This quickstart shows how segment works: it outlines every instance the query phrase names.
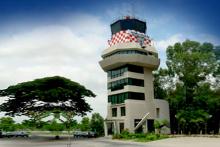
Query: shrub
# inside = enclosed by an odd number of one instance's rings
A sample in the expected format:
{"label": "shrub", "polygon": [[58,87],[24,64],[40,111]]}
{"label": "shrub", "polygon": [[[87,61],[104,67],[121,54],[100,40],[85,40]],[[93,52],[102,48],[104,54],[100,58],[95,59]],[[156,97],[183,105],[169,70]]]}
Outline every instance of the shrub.
{"label": "shrub", "polygon": [[128,131],[124,131],[120,134],[117,134],[113,135],[113,139],[119,139],[134,140],[140,142],[144,142],[157,140],[167,138],[170,136],[166,135],[159,134],[149,133],[146,134],[142,133],[129,133]]}
{"label": "shrub", "polygon": [[159,138],[154,134],[150,134],[146,135],[146,140],[151,140],[149,141],[157,140]]}

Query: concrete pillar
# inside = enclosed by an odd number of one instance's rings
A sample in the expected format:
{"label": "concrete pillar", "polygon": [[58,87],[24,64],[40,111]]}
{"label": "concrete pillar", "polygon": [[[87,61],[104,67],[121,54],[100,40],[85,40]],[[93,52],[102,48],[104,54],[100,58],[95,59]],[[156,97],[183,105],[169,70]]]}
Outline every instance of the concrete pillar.
{"label": "concrete pillar", "polygon": [[144,122],[142,128],[143,126],[143,133],[147,133],[148,131],[147,125],[147,121],[145,121],[145,124]]}
{"label": "concrete pillar", "polygon": [[148,133],[148,121],[146,119],[145,125],[146,129],[146,133]]}
{"label": "concrete pillar", "polygon": [[114,134],[117,134],[117,126],[116,121],[113,122]]}
{"label": "concrete pillar", "polygon": [[106,138],[108,135],[108,130],[107,123],[108,122],[104,121],[104,131]]}

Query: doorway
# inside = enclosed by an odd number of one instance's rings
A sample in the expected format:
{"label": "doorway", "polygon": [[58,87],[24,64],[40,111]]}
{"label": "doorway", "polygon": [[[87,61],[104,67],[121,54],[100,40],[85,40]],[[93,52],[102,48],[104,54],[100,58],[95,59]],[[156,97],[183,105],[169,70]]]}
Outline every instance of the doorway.
{"label": "doorway", "polygon": [[154,120],[152,119],[148,119],[147,122],[147,126],[148,132],[154,132],[155,131],[154,124]]}
{"label": "doorway", "polygon": [[119,123],[120,132],[121,134],[124,130],[124,123]]}
{"label": "doorway", "polygon": [[[141,125],[139,128],[135,130],[135,133],[143,133],[143,127]],[[134,119],[134,125],[136,128],[137,124],[142,120],[140,119]]]}
{"label": "doorway", "polygon": [[113,122],[109,122],[108,124],[107,122],[108,133],[106,134],[110,135],[113,135],[114,133],[114,127]]}

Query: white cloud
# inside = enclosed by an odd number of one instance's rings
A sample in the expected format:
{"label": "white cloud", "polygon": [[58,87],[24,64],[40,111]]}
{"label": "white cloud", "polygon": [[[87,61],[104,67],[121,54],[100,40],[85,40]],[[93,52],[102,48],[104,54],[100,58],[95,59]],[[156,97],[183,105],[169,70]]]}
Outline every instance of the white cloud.
{"label": "white cloud", "polygon": [[180,34],[175,34],[163,40],[156,41],[155,46],[160,50],[166,50],[166,49],[169,45],[173,45],[178,42],[182,42],[186,40],[186,39],[193,40],[203,43],[204,42],[209,42],[215,45],[218,45],[220,42],[220,38],[217,37],[209,34],[199,34],[195,36],[196,35],[186,34],[182,34],[178,33]]}
{"label": "white cloud", "polygon": [[163,50],[162,51],[166,50],[166,49],[169,45],[173,45],[177,42],[181,42],[185,40],[185,37],[181,34],[177,34],[173,35],[167,38],[168,39],[161,40],[156,42],[155,45],[159,51]]}
{"label": "white cloud", "polygon": [[[0,89],[7,88],[7,86],[21,82],[43,77],[59,75],[69,78],[86,86],[87,88],[92,90],[97,96],[95,99],[88,100],[95,112],[99,112],[105,117],[106,111],[107,100],[106,79],[106,75],[97,62],[101,59],[101,53],[107,45],[107,40],[110,34],[108,34],[107,25],[102,22],[99,18],[89,15],[82,15],[75,15],[65,19],[62,25],[58,25],[38,26],[29,31],[13,35],[7,38],[0,39]],[[74,21],[71,20],[78,20]]]}
{"label": "white cloud", "polygon": [[159,56],[161,59],[161,67],[165,67],[166,55],[166,50],[169,45],[173,45],[178,42],[182,42],[186,40],[187,39],[197,41],[202,43],[205,42],[209,42],[215,45],[219,45],[220,43],[220,38],[217,37],[209,34],[199,34],[195,35],[189,34],[183,34],[180,33],[172,35],[165,39],[157,41],[154,43],[156,48],[157,48],[159,55]]}
{"label": "white cloud", "polygon": [[161,61],[161,62],[160,66],[163,67],[167,66],[165,65],[166,59],[166,49],[169,45],[173,45],[177,42],[181,42],[185,40],[185,39],[184,35],[180,34],[176,34],[174,35],[173,35],[167,38],[162,40],[157,41],[156,40],[154,44],[158,51],[159,57]]}

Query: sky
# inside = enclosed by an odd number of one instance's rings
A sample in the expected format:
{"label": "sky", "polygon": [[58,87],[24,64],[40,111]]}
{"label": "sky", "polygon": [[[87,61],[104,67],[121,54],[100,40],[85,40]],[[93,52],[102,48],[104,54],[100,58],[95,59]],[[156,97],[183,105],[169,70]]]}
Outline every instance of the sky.
{"label": "sky", "polygon": [[[107,110],[107,78],[106,74],[101,68],[98,63],[101,59],[101,52],[108,47],[107,40],[111,38],[110,29],[110,24],[116,20],[126,15],[131,15],[147,22],[147,33],[154,41],[161,60],[161,67],[165,67],[166,57],[166,49],[168,45],[172,45],[177,42],[181,42],[187,39],[195,40],[201,42],[210,42],[216,45],[220,45],[220,19],[219,15],[220,7],[220,2],[217,0],[204,1],[198,0],[113,0],[109,1],[97,0],[0,0],[0,89],[8,88],[8,86],[42,77],[59,75],[80,83],[93,91],[98,97],[86,99],[93,109],[93,113],[98,112],[105,118]],[[17,117],[16,120],[20,121],[25,117]],[[0,103],[6,99],[2,98]]]}

